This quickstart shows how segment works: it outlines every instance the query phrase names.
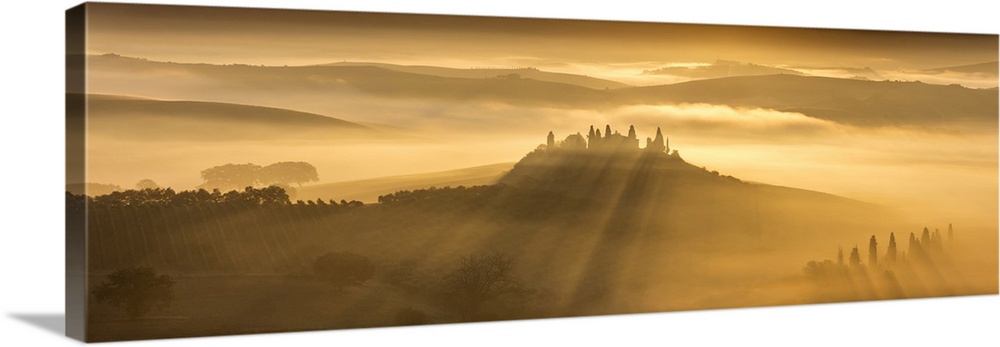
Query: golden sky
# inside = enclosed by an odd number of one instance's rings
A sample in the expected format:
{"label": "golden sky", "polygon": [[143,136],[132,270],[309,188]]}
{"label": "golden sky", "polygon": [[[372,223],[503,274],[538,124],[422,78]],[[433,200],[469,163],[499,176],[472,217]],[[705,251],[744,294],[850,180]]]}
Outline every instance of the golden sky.
{"label": "golden sky", "polygon": [[641,23],[425,15],[421,16],[373,13],[111,4],[90,4],[88,53],[112,53],[164,61],[280,65],[317,64],[344,61],[375,61],[405,64],[422,64],[467,67],[471,65],[506,65],[556,67],[562,64],[627,64],[689,62],[710,62],[721,59],[763,64],[819,67],[842,66],[884,69],[923,69],[997,61],[997,35],[889,32],[879,31],[803,29],[709,25]]}

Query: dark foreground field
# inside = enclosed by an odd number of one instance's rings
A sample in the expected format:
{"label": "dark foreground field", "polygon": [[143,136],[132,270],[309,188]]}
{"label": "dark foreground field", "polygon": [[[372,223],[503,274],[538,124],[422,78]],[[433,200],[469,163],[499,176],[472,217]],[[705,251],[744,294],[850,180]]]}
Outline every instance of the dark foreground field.
{"label": "dark foreground field", "polygon": [[[93,313],[89,322],[89,338],[94,341],[128,340],[311,330],[357,328],[401,325],[395,316],[398,311],[406,309],[419,310],[427,314],[429,322],[444,322],[433,306],[416,304],[409,293],[376,282],[362,287],[346,288],[340,291],[321,280],[283,276],[174,276],[176,300],[166,309],[131,321],[119,310],[103,305],[92,305]],[[94,275],[91,283],[99,283],[104,277]]]}

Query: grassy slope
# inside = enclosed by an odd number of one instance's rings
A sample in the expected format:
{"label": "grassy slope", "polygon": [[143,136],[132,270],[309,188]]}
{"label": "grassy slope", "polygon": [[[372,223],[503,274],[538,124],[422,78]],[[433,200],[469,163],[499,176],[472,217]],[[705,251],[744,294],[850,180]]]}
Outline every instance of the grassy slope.
{"label": "grassy slope", "polygon": [[514,163],[500,163],[489,165],[438,172],[375,178],[353,181],[303,186],[297,190],[297,199],[312,200],[318,198],[325,199],[336,199],[357,200],[367,203],[377,202],[378,196],[387,194],[402,190],[422,189],[432,187],[447,187],[483,185],[496,183],[502,175],[512,167]]}

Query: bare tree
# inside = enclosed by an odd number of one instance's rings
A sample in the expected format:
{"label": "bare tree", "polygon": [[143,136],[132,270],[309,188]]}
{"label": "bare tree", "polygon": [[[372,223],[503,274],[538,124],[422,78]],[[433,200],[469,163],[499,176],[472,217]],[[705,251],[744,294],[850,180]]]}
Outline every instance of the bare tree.
{"label": "bare tree", "polygon": [[459,264],[447,273],[444,278],[444,293],[445,297],[459,313],[461,320],[466,321],[474,319],[482,306],[491,301],[507,295],[516,295],[524,292],[524,287],[520,280],[512,275],[513,264],[511,259],[502,254],[495,253],[490,255],[473,255],[462,258]]}

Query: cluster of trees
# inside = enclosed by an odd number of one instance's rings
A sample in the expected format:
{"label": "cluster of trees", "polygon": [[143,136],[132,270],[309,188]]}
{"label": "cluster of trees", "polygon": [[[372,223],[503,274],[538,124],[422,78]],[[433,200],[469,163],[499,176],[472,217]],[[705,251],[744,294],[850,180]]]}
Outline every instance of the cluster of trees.
{"label": "cluster of trees", "polygon": [[[245,164],[226,164],[205,169],[200,172],[203,183],[196,188],[208,191],[219,190],[224,192],[252,187],[279,186],[284,189],[287,194],[294,195],[294,190],[290,184],[297,184],[300,188],[303,183],[314,182],[319,180],[316,168],[307,162],[280,162],[264,166],[249,163]],[[84,191],[91,196],[106,195],[115,192],[123,191],[123,187],[113,184],[87,183],[83,185]],[[134,190],[161,189],[160,185],[152,179],[145,178],[138,181],[134,186]]]}
{"label": "cluster of trees", "polygon": [[503,223],[555,218],[560,214],[577,214],[585,200],[571,199],[555,192],[502,185],[491,186],[439,188],[399,192],[382,197],[382,204],[368,206],[358,201],[317,200],[290,202],[280,187],[252,188],[228,192],[198,190],[177,192],[169,188],[130,190],[94,197],[66,193],[67,212],[87,212],[92,268],[109,271],[132,264],[146,264],[165,270],[189,273],[246,272],[284,273],[308,271],[319,245],[314,242],[329,239],[330,235],[352,235],[361,232],[390,232],[400,235],[420,234],[431,228],[464,228],[468,220],[487,220]]}
{"label": "cluster of trees", "polygon": [[[894,232],[890,234],[886,252],[883,258],[879,256],[877,237],[873,234],[869,239],[867,265],[862,261],[861,252],[858,246],[854,246],[845,264],[843,248],[838,250],[836,266],[860,267],[865,266],[872,268],[892,268],[900,262],[906,261],[907,257],[921,261],[929,261],[939,255],[943,254],[944,248],[944,237],[937,228],[933,234],[925,226],[919,239],[912,231],[909,236],[907,251],[899,252]],[[834,264],[829,259],[822,263],[815,261],[810,261],[807,265],[805,270],[807,274],[815,275],[823,273],[824,264]],[[949,242],[953,240],[953,227],[949,223],[948,230],[948,238]]]}
{"label": "cluster of trees", "polygon": [[467,187],[462,186],[398,191],[391,194],[379,196],[378,201],[380,205],[388,208],[411,209],[438,212],[486,214],[493,220],[533,220],[549,218],[556,215],[581,211],[591,200],[573,197],[546,188],[498,183],[499,184]]}
{"label": "cluster of trees", "polygon": [[470,202],[487,200],[498,196],[506,187],[502,185],[484,185],[468,187],[461,186],[455,187],[431,187],[426,189],[408,190],[399,191],[378,197],[378,202],[383,205],[432,204],[457,204],[462,205]]}
{"label": "cluster of trees", "polygon": [[[270,186],[259,188],[247,187],[240,191],[234,190],[224,193],[217,189],[210,192],[204,189],[175,192],[172,188],[147,188],[143,189],[115,191],[107,194],[91,197],[66,192],[67,208],[83,208],[85,202],[93,207],[169,207],[196,206],[208,204],[217,204],[243,206],[269,206],[288,205],[292,204],[284,188],[277,186]],[[356,200],[348,201],[342,199],[341,201],[318,199],[314,200],[297,200],[293,205],[304,206],[361,207],[364,203]]]}
{"label": "cluster of trees", "polygon": [[[919,239],[915,233],[910,233],[906,251],[900,251],[894,233],[890,233],[888,243],[884,255],[879,253],[879,244],[875,234],[869,238],[866,261],[862,259],[862,250],[857,246],[853,247],[845,260],[843,248],[838,249],[836,260],[809,261],[803,270],[807,278],[816,282],[827,292],[846,291],[833,300],[888,298],[900,298],[906,296],[897,276],[899,270],[906,274],[919,274],[921,269],[938,268],[935,263],[947,257],[944,236],[937,229],[933,234],[925,226]],[[947,238],[950,243],[953,239],[953,227],[949,224]],[[858,288],[864,288],[868,293],[857,293]]]}
{"label": "cluster of trees", "polygon": [[283,188],[276,186],[269,186],[261,188],[247,187],[241,191],[235,190],[223,193],[217,189],[210,192],[204,189],[176,192],[170,188],[151,188],[136,190],[115,191],[108,194],[91,197],[77,195],[67,192],[67,203],[72,205],[85,202],[94,207],[159,207],[182,206],[194,206],[206,204],[226,204],[250,206],[269,205],[286,205],[290,203],[288,196]]}
{"label": "cluster of trees", "polygon": [[212,167],[201,171],[201,177],[205,182],[198,188],[229,190],[251,186],[270,185],[289,185],[294,183],[300,186],[304,183],[313,182],[319,180],[316,168],[307,162],[280,162],[264,166],[249,163],[245,164],[228,164]]}
{"label": "cluster of trees", "polygon": [[363,202],[356,200],[348,201],[342,198],[339,203],[333,199],[325,200],[317,198],[316,200],[297,200],[295,205],[304,206],[317,206],[321,207],[325,206],[336,207],[360,207],[365,206]]}

